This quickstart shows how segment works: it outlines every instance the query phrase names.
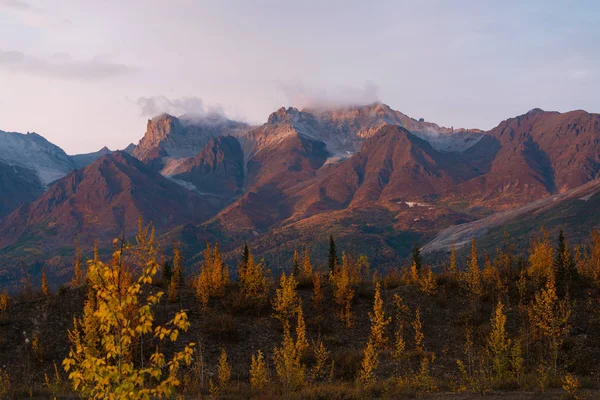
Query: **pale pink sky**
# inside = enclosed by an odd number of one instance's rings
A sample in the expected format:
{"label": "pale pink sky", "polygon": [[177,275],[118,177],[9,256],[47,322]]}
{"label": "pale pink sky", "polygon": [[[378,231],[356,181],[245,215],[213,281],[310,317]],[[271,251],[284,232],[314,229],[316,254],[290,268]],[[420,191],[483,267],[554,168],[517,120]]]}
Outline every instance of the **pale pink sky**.
{"label": "pale pink sky", "polygon": [[139,140],[152,113],[165,111],[177,114],[219,109],[232,118],[261,124],[274,109],[288,105],[365,103],[379,100],[411,116],[447,126],[491,128],[504,119],[537,108],[564,111],[578,108],[600,113],[600,7],[597,1],[496,1],[314,1],[278,1],[106,0],[0,0],[0,131],[36,131],[70,153],[94,151],[105,145],[116,150]]}

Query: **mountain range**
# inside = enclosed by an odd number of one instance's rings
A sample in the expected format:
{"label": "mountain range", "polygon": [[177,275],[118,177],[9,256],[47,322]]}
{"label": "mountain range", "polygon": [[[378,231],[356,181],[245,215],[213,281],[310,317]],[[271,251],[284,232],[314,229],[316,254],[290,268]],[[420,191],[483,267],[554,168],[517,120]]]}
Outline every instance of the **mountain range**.
{"label": "mountain range", "polygon": [[164,114],[150,120],[139,143],[114,153],[106,147],[95,153],[70,156],[38,134],[0,133],[0,283],[16,280],[21,272],[12,266],[18,259],[35,272],[43,262],[59,276],[69,276],[76,236],[88,251],[95,240],[108,245],[116,235],[134,236],[138,218],[153,222],[162,244],[167,247],[181,240],[188,260],[197,261],[206,240],[220,240],[226,257],[234,258],[243,242],[248,240],[256,253],[279,265],[297,248],[310,244],[317,260],[326,256],[325,246],[331,233],[347,251],[365,253],[380,266],[400,262],[416,242],[426,251],[446,251],[453,241],[459,246],[472,236],[491,243],[502,228],[518,237],[530,235],[533,229],[545,225],[576,231],[576,222],[586,220],[585,229],[595,229],[600,222],[593,205],[600,201],[600,115],[578,110],[565,113],[537,110],[503,121],[491,130],[445,128],[424,120],[411,118],[379,102],[370,105],[322,109],[282,108],[272,113],[263,125],[254,126],[218,115],[178,117]]}

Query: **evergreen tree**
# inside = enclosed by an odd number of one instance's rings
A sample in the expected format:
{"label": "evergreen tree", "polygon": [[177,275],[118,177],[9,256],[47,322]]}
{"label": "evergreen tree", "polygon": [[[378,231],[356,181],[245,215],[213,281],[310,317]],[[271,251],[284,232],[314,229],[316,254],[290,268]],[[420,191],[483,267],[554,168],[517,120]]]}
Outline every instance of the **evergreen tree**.
{"label": "evergreen tree", "polygon": [[238,263],[238,279],[240,279],[242,275],[244,275],[245,270],[248,264],[250,256],[250,251],[247,242],[244,242],[244,247],[241,258],[240,259]]}
{"label": "evergreen tree", "polygon": [[330,272],[334,273],[336,268],[339,264],[339,260],[337,254],[335,242],[333,236],[334,235],[330,235],[329,248],[329,266]]}
{"label": "evergreen tree", "polygon": [[555,253],[555,256],[553,266],[556,278],[556,284],[560,295],[568,294],[572,282],[579,278],[576,266],[569,248],[565,240],[563,229],[560,229],[558,241]]}
{"label": "evergreen tree", "polygon": [[419,247],[416,243],[413,247],[412,252],[412,260],[417,270],[419,273],[422,267],[422,259]]}
{"label": "evergreen tree", "polygon": [[564,255],[565,257],[566,246],[564,234],[563,230],[561,227],[559,234],[553,265],[556,274],[560,276],[560,272],[564,269],[565,262]]}
{"label": "evergreen tree", "polygon": [[161,273],[164,284],[168,286],[171,281],[171,279],[173,275],[173,273],[171,265],[169,261],[165,261],[163,265],[162,271]]}

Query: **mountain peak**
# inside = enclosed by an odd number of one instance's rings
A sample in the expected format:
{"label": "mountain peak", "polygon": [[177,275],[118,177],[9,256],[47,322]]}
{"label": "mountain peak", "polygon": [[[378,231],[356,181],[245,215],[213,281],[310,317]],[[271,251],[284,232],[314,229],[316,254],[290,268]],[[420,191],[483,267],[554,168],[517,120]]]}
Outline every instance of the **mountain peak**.
{"label": "mountain peak", "polygon": [[285,107],[281,107],[276,111],[271,114],[268,119],[268,124],[275,124],[281,122],[288,121],[295,116],[299,115],[300,111],[294,107],[289,107],[286,109]]}

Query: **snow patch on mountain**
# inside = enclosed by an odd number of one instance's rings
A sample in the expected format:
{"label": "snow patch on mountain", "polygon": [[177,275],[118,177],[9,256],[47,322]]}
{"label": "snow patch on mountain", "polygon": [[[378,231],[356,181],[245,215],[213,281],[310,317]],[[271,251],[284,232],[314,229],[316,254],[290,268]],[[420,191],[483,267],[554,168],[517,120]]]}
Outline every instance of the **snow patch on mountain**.
{"label": "snow patch on mountain", "polygon": [[0,131],[0,160],[10,165],[24,168],[35,171],[41,183],[46,186],[52,182],[65,176],[70,171],[75,168],[73,161],[62,149],[51,143],[41,136],[35,133],[22,134],[14,132],[8,132]]}

